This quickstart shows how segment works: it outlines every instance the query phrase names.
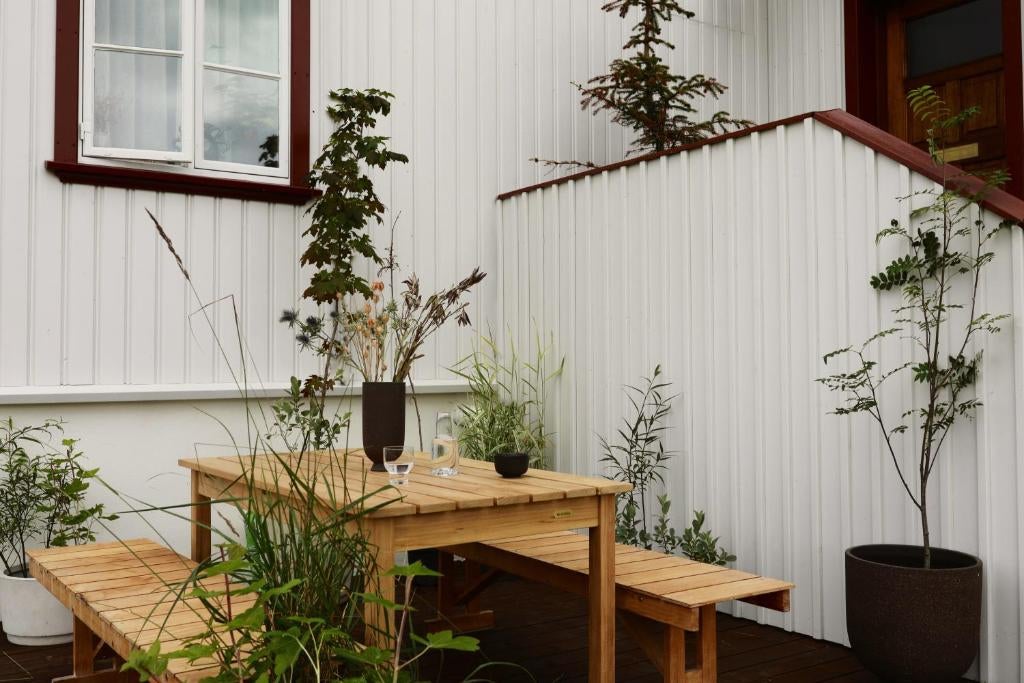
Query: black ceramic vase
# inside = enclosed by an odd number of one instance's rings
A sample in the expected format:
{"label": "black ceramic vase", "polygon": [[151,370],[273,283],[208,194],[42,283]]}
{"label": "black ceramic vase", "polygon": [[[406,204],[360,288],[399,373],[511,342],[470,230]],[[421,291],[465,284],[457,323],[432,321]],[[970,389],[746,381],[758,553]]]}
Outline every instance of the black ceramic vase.
{"label": "black ceramic vase", "polygon": [[958,680],[969,669],[979,651],[982,586],[982,562],[973,555],[932,547],[932,569],[923,569],[923,548],[919,546],[891,545],[866,545],[847,549],[845,565],[847,626],[852,649],[866,667],[884,680],[896,683],[941,683]]}
{"label": "black ceramic vase", "polygon": [[403,446],[405,437],[405,399],[406,387],[404,382],[363,382],[362,387],[362,437],[364,453],[373,464],[372,471],[383,472],[383,448],[387,446]]}

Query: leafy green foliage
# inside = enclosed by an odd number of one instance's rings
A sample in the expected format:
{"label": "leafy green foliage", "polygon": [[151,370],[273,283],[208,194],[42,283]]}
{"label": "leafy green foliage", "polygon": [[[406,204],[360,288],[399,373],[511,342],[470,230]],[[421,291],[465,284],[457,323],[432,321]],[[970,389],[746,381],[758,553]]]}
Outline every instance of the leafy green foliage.
{"label": "leafy green foliage", "polygon": [[390,115],[392,94],[374,89],[361,91],[344,88],[330,92],[331,104],[327,111],[336,127],[313,166],[310,175],[311,184],[323,191],[309,210],[313,221],[304,234],[310,241],[300,260],[301,264],[317,268],[303,296],[317,302],[333,304],[343,296],[358,293],[368,296],[372,294],[369,284],[355,269],[355,259],[359,256],[379,265],[382,261],[367,230],[368,223],[382,223],[385,208],[375,191],[367,169],[385,170],[392,163],[407,163],[408,157],[388,149],[388,138],[369,134],[379,118]]}
{"label": "leafy green foliage", "polygon": [[87,505],[86,496],[92,479],[96,477],[98,469],[85,469],[76,439],[62,438],[58,447],[53,444],[53,439],[64,431],[60,421],[48,420],[40,425],[18,426],[9,418],[0,424],[0,560],[5,571],[11,574],[26,573],[26,551],[29,544],[41,542],[44,547],[76,545],[96,540],[91,526],[98,520],[114,520],[117,516],[105,514],[103,504]]}
{"label": "leafy green foliage", "polygon": [[303,391],[302,385],[297,377],[292,377],[290,383],[287,396],[274,402],[272,408],[275,419],[267,436],[270,439],[277,439],[291,451],[320,450],[328,449],[336,443],[342,432],[350,424],[351,412],[330,412],[325,403]]}
{"label": "leafy green foliage", "polygon": [[507,361],[503,356],[496,342],[490,337],[482,337],[479,348],[457,364],[452,371],[469,382],[469,402],[459,405],[459,443],[462,455],[473,459],[493,461],[494,454],[504,452],[521,452],[530,455],[530,467],[546,467],[545,450],[550,435],[545,431],[544,414],[544,397],[547,384],[561,374],[565,359],[560,360],[554,370],[548,370],[552,343],[543,344],[538,336],[536,343],[537,350],[534,359],[528,362],[521,360],[514,343],[510,342]]}
{"label": "leafy green foliage", "polygon": [[733,118],[726,112],[720,111],[703,121],[697,119],[699,101],[707,97],[718,99],[727,88],[716,80],[700,74],[687,76],[672,73],[661,54],[676,47],[664,38],[662,25],[678,17],[692,18],[695,14],[684,9],[678,0],[611,0],[602,7],[604,11],[617,13],[623,18],[635,11],[639,17],[623,50],[634,54],[612,61],[607,74],[594,77],[580,90],[583,96],[581,106],[594,112],[609,111],[614,121],[636,133],[632,151],[664,150],[670,147],[698,141],[712,135],[749,125],[748,121]]}
{"label": "leafy green foliage", "polygon": [[[1007,315],[977,312],[978,295],[983,269],[995,257],[988,243],[1011,224],[987,225],[981,203],[985,195],[1007,179],[1002,171],[987,176],[980,191],[963,195],[958,177],[941,164],[948,136],[979,112],[976,107],[954,114],[933,89],[925,85],[907,95],[912,111],[927,126],[929,150],[934,163],[943,169],[943,186],[901,198],[904,203],[928,199],[927,204],[909,210],[909,224],[895,219],[877,234],[877,240],[896,239],[905,250],[868,282],[879,293],[899,292],[902,301],[892,309],[897,325],[878,332],[861,345],[842,348],[824,355],[825,365],[842,357],[851,357],[853,368],[817,379],[828,389],[844,395],[844,402],[833,411],[839,415],[865,413],[878,425],[904,489],[920,515],[926,567],[931,565],[926,486],[951,428],[959,418],[971,418],[982,402],[968,394],[980,371],[981,351],[973,351],[981,336],[998,333]],[[920,387],[923,404],[904,410],[895,424],[881,406],[881,390],[889,380],[907,374],[911,385]],[[869,356],[874,346],[893,337],[911,341],[912,358],[885,371]],[[919,455],[915,485],[897,454],[896,439],[909,433],[912,419],[921,427],[915,446]],[[957,323],[951,316],[960,311],[963,322]]]}
{"label": "leafy green foliage", "polygon": [[609,466],[613,478],[631,483],[633,491],[619,495],[617,515],[616,535],[619,542],[649,549],[658,548],[667,553],[681,553],[697,561],[720,565],[735,561],[736,557],[718,545],[719,539],[703,529],[705,514],[695,510],[693,524],[680,535],[670,524],[671,503],[667,495],[657,495],[656,517],[652,527],[648,510],[649,499],[655,484],[664,484],[664,473],[672,453],[665,449],[662,437],[666,429],[664,421],[670,412],[673,396],[664,395],[670,384],[660,380],[662,369],[657,366],[641,387],[629,386],[625,389],[632,408],[632,416],[625,419],[624,424],[618,431],[618,439],[615,443],[601,437],[601,446],[604,454],[600,460]]}
{"label": "leafy green foliage", "polygon": [[[142,679],[160,677],[175,659],[192,663],[213,660],[216,668],[203,680],[209,683],[234,683],[248,681],[281,683],[296,681],[344,683],[415,683],[416,662],[429,653],[443,651],[478,652],[479,641],[473,637],[456,635],[450,630],[420,635],[410,631],[406,652],[365,645],[355,638],[352,630],[322,617],[300,616],[281,604],[292,604],[306,581],[294,579],[281,586],[273,586],[264,578],[251,578],[260,574],[258,566],[249,560],[251,550],[237,544],[226,547],[223,560],[205,565],[190,580],[189,597],[200,600],[212,615],[201,632],[184,639],[178,649],[164,653],[160,641],[130,655],[121,670],[137,672]],[[419,563],[391,569],[385,576],[392,578],[399,577],[406,581],[405,599],[400,604],[384,600],[373,593],[357,593],[351,596],[359,606],[370,603],[398,611],[401,621],[397,641],[409,629],[412,597],[411,583],[416,577],[440,575]],[[473,680],[480,671],[502,665],[491,663],[480,666],[466,680]],[[224,579],[224,589],[207,588]],[[232,582],[240,578],[250,579],[245,583]]]}

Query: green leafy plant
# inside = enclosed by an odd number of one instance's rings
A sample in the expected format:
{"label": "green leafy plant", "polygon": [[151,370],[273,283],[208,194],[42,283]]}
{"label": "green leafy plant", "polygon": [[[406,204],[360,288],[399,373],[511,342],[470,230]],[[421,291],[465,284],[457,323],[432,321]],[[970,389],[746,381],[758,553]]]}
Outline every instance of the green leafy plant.
{"label": "green leafy plant", "polygon": [[[852,359],[851,369],[818,379],[826,387],[845,396],[843,404],[833,412],[838,415],[867,414],[877,426],[904,490],[920,516],[924,567],[931,567],[931,544],[928,511],[928,483],[951,429],[960,418],[971,419],[981,403],[970,391],[979,374],[982,352],[975,347],[982,336],[998,333],[1007,315],[978,312],[978,293],[983,271],[995,256],[988,245],[998,233],[1012,224],[1007,220],[994,227],[986,223],[981,203],[987,193],[1007,180],[1004,172],[989,174],[978,189],[969,190],[964,176],[941,162],[950,135],[979,112],[976,107],[954,114],[932,88],[927,86],[911,91],[908,97],[912,112],[927,126],[929,151],[934,164],[942,173],[941,186],[900,198],[903,203],[927,199],[927,204],[910,210],[908,224],[895,219],[877,234],[876,242],[894,238],[905,251],[869,280],[870,286],[879,293],[899,293],[899,300],[893,309],[895,324],[876,333],[861,345],[841,348],[824,355],[825,365],[843,356]],[[882,389],[897,378],[905,378],[923,403],[904,409],[898,416],[884,408]],[[906,340],[912,341],[909,360],[884,370],[874,358],[880,353],[878,346],[890,340],[907,349]],[[917,455],[916,471],[908,472],[900,455],[900,440],[907,437],[916,421],[919,427],[914,445]],[[953,315],[962,317],[962,323],[955,322]]]}
{"label": "green leafy plant", "polygon": [[76,545],[95,540],[93,525],[97,520],[114,520],[117,516],[105,514],[103,504],[87,504],[86,495],[98,469],[85,469],[76,439],[62,438],[58,447],[52,443],[63,431],[62,422],[50,419],[39,425],[18,426],[9,418],[0,424],[0,561],[8,575],[27,576],[26,550],[35,543],[45,547]]}
{"label": "green leafy plant", "polygon": [[[705,121],[699,118],[698,103],[705,98],[717,99],[728,89],[716,79],[699,74],[688,76],[673,73],[663,59],[663,54],[676,48],[663,35],[663,25],[677,18],[690,19],[696,15],[683,7],[678,0],[610,0],[601,7],[604,12],[616,13],[623,19],[630,15],[637,16],[637,21],[622,51],[629,55],[611,61],[608,73],[591,78],[586,84],[575,84],[582,96],[581,109],[590,109],[594,116],[603,111],[609,112],[614,122],[632,131],[635,135],[630,154],[664,150],[751,125],[750,121],[732,117],[728,112],[718,111]],[[562,162],[533,159],[546,164],[594,167],[594,162]]]}
{"label": "green leafy plant", "polygon": [[[705,514],[695,510],[693,523],[680,536],[670,522],[671,503],[667,495],[657,495],[657,509],[650,510],[650,498],[655,485],[663,485],[667,464],[673,453],[665,449],[662,437],[666,429],[664,421],[670,412],[673,396],[665,394],[671,384],[660,380],[662,369],[657,365],[650,377],[646,378],[642,386],[627,386],[626,391],[633,413],[617,431],[618,439],[614,442],[601,438],[602,462],[607,464],[613,478],[633,484],[633,491],[619,495],[616,534],[619,542],[649,549],[658,548],[667,553],[681,553],[697,561],[720,565],[735,561],[735,556],[719,546],[719,539],[703,529]],[[656,516],[651,524],[651,511]]]}
{"label": "green leafy plant", "polygon": [[548,370],[553,343],[542,344],[538,335],[534,359],[528,362],[521,359],[514,344],[510,340],[507,358],[492,337],[481,337],[479,347],[456,365],[453,371],[469,383],[469,401],[458,406],[459,447],[462,454],[473,459],[492,461],[496,453],[507,452],[528,453],[531,467],[546,467],[545,449],[551,435],[546,431],[544,419],[544,400],[547,385],[561,374],[564,367],[564,357],[553,370]]}
{"label": "green leafy plant", "polygon": [[[223,559],[205,567],[193,577],[189,595],[204,603],[212,616],[199,633],[184,639],[181,648],[164,653],[158,640],[147,650],[133,652],[123,667],[145,678],[160,678],[173,660],[184,660],[192,664],[214,660],[216,672],[203,679],[212,683],[232,683],[244,681],[308,681],[312,682],[343,681],[373,683],[413,683],[417,661],[432,652],[447,651],[477,652],[478,640],[467,636],[456,636],[449,630],[421,636],[410,631],[412,582],[415,577],[439,575],[418,563],[389,570],[387,578],[404,578],[407,588],[402,604],[384,601],[372,593],[353,595],[356,599],[394,609],[400,616],[397,641],[402,642],[407,634],[411,648],[386,649],[365,645],[355,638],[352,631],[321,617],[305,617],[280,608],[280,602],[302,589],[303,579],[294,579],[281,586],[272,586],[262,577],[243,583],[232,583],[228,578],[257,576],[260,572],[248,559],[249,549],[236,543],[227,548]],[[470,679],[485,668],[499,665],[485,663],[471,674]],[[208,588],[219,581],[224,581],[224,588]]]}
{"label": "green leafy plant", "polygon": [[313,221],[304,234],[310,241],[299,262],[317,269],[304,293],[305,297],[317,302],[333,305],[343,296],[358,293],[368,297],[372,295],[369,283],[355,268],[357,256],[379,264],[383,262],[367,230],[369,224],[382,222],[385,209],[375,190],[367,169],[385,170],[392,163],[408,163],[408,157],[388,149],[389,138],[370,134],[379,118],[390,115],[392,94],[377,89],[357,90],[343,88],[331,92],[328,114],[336,126],[310,172],[311,185],[323,190],[309,210]]}

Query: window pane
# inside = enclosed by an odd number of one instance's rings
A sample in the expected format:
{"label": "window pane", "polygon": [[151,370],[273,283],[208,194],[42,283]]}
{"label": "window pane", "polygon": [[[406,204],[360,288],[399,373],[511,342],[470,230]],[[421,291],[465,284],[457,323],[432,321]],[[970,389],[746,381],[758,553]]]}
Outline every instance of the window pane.
{"label": "window pane", "polygon": [[161,49],[181,50],[181,0],[96,0],[95,39],[97,43]]}
{"label": "window pane", "polygon": [[229,73],[213,69],[204,69],[204,158],[209,160],[278,168],[279,112],[279,81],[272,79]]}
{"label": "window pane", "polygon": [[911,78],[928,74],[1002,53],[1002,21],[1001,0],[974,0],[952,8],[908,21],[906,27],[908,74]]}
{"label": "window pane", "polygon": [[205,62],[240,67],[279,74],[279,0],[205,0]]}
{"label": "window pane", "polygon": [[146,150],[180,152],[182,148],[181,57],[153,55],[103,50],[97,50],[95,58],[95,80],[93,130],[93,142],[94,146]]}

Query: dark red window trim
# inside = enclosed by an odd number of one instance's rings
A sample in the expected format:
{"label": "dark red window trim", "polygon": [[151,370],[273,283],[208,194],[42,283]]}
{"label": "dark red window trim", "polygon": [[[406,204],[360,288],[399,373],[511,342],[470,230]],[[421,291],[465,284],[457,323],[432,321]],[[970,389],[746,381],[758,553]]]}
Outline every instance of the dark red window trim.
{"label": "dark red window trim", "polygon": [[177,173],[83,163],[79,161],[79,77],[81,9],[81,0],[57,0],[56,29],[55,112],[54,148],[53,161],[46,161],[46,167],[64,182],[252,200],[302,205],[319,193],[308,185],[310,130],[310,0],[291,0],[291,4],[290,181],[289,185]]}
{"label": "dark red window trim", "polygon": [[[878,127],[885,128],[888,124],[888,103],[885,77],[887,54],[885,17],[887,10],[896,3],[892,0],[844,0],[846,108],[848,112]],[[1003,14],[1003,46],[1005,77],[1005,100],[1007,163],[1011,178],[1005,189],[1018,197],[1024,197],[1024,123],[1024,64],[1022,60],[1021,0],[1002,0]]]}

